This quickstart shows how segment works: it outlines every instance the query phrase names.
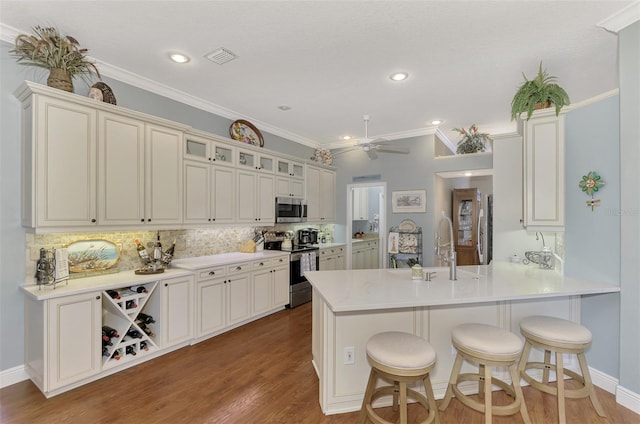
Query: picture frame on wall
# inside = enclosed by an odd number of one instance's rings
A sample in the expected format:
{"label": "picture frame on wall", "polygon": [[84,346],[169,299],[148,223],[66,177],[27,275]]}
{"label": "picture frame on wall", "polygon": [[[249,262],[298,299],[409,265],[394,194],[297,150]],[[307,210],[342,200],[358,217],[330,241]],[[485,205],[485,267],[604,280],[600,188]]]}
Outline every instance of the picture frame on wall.
{"label": "picture frame on wall", "polygon": [[426,213],[426,190],[404,190],[402,191],[392,191],[392,213]]}

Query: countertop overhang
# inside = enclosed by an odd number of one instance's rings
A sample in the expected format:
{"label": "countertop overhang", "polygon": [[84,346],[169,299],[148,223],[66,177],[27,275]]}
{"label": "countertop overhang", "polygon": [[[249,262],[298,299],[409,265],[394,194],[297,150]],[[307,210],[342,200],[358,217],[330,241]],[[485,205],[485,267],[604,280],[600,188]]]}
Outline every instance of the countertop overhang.
{"label": "countertop overhang", "polygon": [[618,285],[583,280],[564,276],[552,270],[544,270],[531,266],[502,262],[487,265],[458,267],[458,281],[449,281],[449,268],[424,268],[423,272],[436,272],[431,281],[411,280],[411,269],[385,269],[363,270],[319,271],[306,272],[305,275],[333,312],[348,312],[476,303],[612,293],[621,291]]}

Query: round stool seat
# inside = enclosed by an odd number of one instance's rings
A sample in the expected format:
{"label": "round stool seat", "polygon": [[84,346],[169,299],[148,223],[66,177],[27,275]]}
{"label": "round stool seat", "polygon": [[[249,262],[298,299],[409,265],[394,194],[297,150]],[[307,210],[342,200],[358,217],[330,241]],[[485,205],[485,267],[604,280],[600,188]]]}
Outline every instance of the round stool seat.
{"label": "round stool seat", "polygon": [[503,329],[491,325],[472,323],[468,323],[459,325],[453,328],[451,335],[454,346],[458,347],[462,347],[467,350],[487,355],[498,356],[502,355],[507,356],[520,355],[522,349],[523,343],[519,337],[512,333]]}
{"label": "round stool seat", "polygon": [[520,330],[531,335],[551,342],[564,343],[587,344],[592,341],[592,334],[586,327],[571,321],[554,317],[544,316],[533,316],[523,319],[520,323]]}
{"label": "round stool seat", "polygon": [[373,360],[380,364],[388,367],[406,370],[426,368],[434,364],[436,360],[436,352],[428,342],[422,338],[411,334],[395,331],[379,333],[371,337],[367,343],[366,348],[367,355]]}

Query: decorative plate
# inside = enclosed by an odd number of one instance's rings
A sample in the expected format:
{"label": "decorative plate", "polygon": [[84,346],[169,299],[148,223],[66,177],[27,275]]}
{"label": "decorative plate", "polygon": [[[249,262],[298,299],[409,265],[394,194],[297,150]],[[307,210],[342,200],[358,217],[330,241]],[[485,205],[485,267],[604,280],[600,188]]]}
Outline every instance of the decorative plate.
{"label": "decorative plate", "polygon": [[263,137],[261,133],[254,125],[249,122],[245,120],[240,119],[233,122],[229,129],[229,133],[232,139],[245,143],[262,147],[264,146],[264,141]]}
{"label": "decorative plate", "polygon": [[112,242],[105,240],[96,239],[94,240],[81,240],[73,242],[67,246],[69,265],[69,271],[73,273],[79,273],[104,270],[111,268],[116,265],[119,260],[120,254],[118,247]]}
{"label": "decorative plate", "polygon": [[417,244],[418,244],[416,236],[412,234],[405,234],[401,233],[399,237],[399,253],[416,253],[418,248]]}
{"label": "decorative plate", "polygon": [[111,88],[105,83],[103,82],[95,82],[97,83],[93,84],[91,88],[95,88],[99,89],[102,93],[102,101],[108,103],[115,105],[116,105],[116,99]]}
{"label": "decorative plate", "polygon": [[398,227],[400,231],[407,232],[413,232],[417,229],[416,228],[415,222],[409,219],[406,219],[401,222]]}

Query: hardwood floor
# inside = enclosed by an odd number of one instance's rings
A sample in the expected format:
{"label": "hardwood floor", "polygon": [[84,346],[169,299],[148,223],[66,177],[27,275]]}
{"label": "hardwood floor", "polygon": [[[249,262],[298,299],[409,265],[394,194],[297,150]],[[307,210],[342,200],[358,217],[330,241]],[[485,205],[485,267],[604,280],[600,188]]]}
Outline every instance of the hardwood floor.
{"label": "hardwood floor", "polygon": [[[43,423],[253,423],[338,424],[355,422],[358,413],[323,416],[318,401],[318,381],[311,363],[311,303],[292,310],[286,310],[204,342],[185,348],[47,400],[29,380],[0,390],[0,423]],[[640,416],[616,404],[613,395],[597,388],[599,398],[609,419],[598,418],[588,399],[567,400],[568,423],[586,423],[639,424]],[[524,387],[528,410],[533,423],[556,423],[555,397]],[[482,415],[463,407],[455,398],[446,411],[440,413],[441,424],[484,423]],[[494,417],[494,423],[522,423],[520,415],[509,417]],[[388,419],[395,417],[389,407],[383,412]],[[502,392],[494,392],[499,401]],[[413,404],[411,411],[420,412]],[[412,417],[415,423],[422,417]]]}

